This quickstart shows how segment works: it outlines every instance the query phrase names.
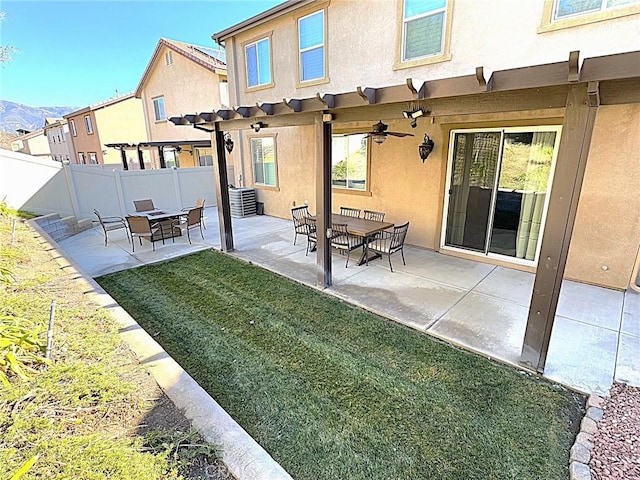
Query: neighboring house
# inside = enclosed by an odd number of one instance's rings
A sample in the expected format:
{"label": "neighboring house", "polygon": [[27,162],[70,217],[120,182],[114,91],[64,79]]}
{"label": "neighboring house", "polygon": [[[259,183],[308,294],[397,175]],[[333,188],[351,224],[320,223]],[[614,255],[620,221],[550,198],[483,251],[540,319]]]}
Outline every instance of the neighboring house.
{"label": "neighboring house", "polygon": [[168,119],[201,108],[209,110],[216,109],[228,104],[227,76],[224,50],[190,44],[161,38],[138,85],[135,96],[143,101],[148,140],[142,147],[150,151],[154,164],[161,168],[175,166],[184,167],[212,165],[211,136],[209,132],[195,129],[176,128]]}
{"label": "neighboring house", "polygon": [[16,130],[21,135],[11,141],[11,147],[12,151],[19,152],[41,158],[50,159],[52,158],[51,151],[43,128],[30,132],[23,129]]}
{"label": "neighboring house", "polygon": [[[394,0],[375,2],[291,0],[212,36],[226,51],[232,109],[208,110],[204,103],[173,123],[212,130],[219,158],[216,173],[219,186],[225,187],[220,172],[227,164],[222,145],[224,132],[241,131],[239,154],[231,157],[270,215],[289,217],[291,205],[308,202],[317,216],[319,233],[330,227],[330,210],[342,205],[386,212],[385,219],[398,224],[411,221],[407,242],[442,253],[537,272],[523,347],[523,361],[542,371],[562,277],[621,290],[627,289],[638,251],[640,235],[640,163],[637,156],[640,149],[640,0],[532,0],[527,2],[458,0]],[[318,235],[318,284],[331,285],[330,249],[323,235]],[[226,188],[219,188],[222,249],[233,248]],[[415,135],[399,139],[372,127],[381,119],[390,131]],[[429,139],[436,143],[429,158],[422,158]]]}
{"label": "neighboring house", "polygon": [[64,119],[60,118],[46,118],[44,126],[44,134],[47,138],[53,161],[65,161],[70,162],[72,158],[74,158],[73,146],[68,126],[68,122]]}
{"label": "neighboring house", "polygon": [[126,168],[143,168],[142,163],[151,166],[151,160],[147,155],[141,163],[140,158],[136,152],[128,152],[125,166],[122,155],[118,150],[105,146],[109,144],[136,144],[147,140],[142,103],[132,92],[81,109],[65,115],[72,141],[74,158],[70,162],[80,164],[118,164]]}

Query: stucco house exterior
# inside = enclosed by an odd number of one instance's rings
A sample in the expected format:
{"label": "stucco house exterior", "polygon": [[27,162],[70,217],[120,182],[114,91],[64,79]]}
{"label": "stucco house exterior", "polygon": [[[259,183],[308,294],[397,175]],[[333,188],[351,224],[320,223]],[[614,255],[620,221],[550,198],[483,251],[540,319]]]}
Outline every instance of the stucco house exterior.
{"label": "stucco house exterior", "polygon": [[112,164],[134,169],[146,164],[151,167],[151,160],[148,156],[143,158],[134,151],[128,152],[124,156],[117,150],[107,147],[108,144],[117,143],[137,144],[147,140],[142,103],[132,92],[112,98],[67,114],[63,117],[67,121],[73,148],[73,157],[70,161],[77,164]]}
{"label": "stucco house exterior", "polygon": [[11,145],[12,151],[26,154],[41,158],[48,159],[52,159],[51,151],[46,137],[44,129],[39,129],[34,131],[18,130],[19,136],[12,140]]}
{"label": "stucco house exterior", "polygon": [[[292,206],[307,203],[317,215],[318,231],[323,232],[330,226],[330,212],[343,205],[386,212],[385,219],[397,224],[411,221],[407,243],[448,254],[537,273],[523,348],[523,363],[542,371],[562,278],[622,290],[628,288],[640,244],[640,158],[640,56],[637,40],[640,36],[640,2],[537,0],[527,2],[459,0],[361,2],[290,0],[212,36],[226,48],[231,103],[235,108],[209,111],[202,105],[197,116],[181,115],[173,123],[214,130],[218,173],[232,162],[245,179],[244,185],[255,188],[267,214],[288,218]],[[318,285],[331,285],[330,246],[318,235]],[[225,212],[226,180],[218,174],[222,247],[233,248],[231,227]],[[240,151],[228,157],[222,147],[225,133],[238,131]],[[414,136],[397,137],[373,129],[380,120],[393,132]],[[419,155],[420,145],[435,145],[426,160]]]}
{"label": "stucco house exterior", "polygon": [[44,125],[44,134],[47,139],[51,153],[51,156],[54,161],[65,161],[70,162],[72,157],[74,158],[73,146],[69,130],[68,123],[65,119],[59,118],[46,118]]}
{"label": "stucco house exterior", "polygon": [[193,111],[203,105],[208,105],[212,108],[219,108],[223,105],[228,105],[227,75],[224,50],[185,43],[161,37],[158,43],[135,92],[135,97],[142,100],[148,139],[141,147],[148,150],[154,163],[160,168],[176,166],[183,167],[212,165],[211,137],[210,132],[194,129],[185,129],[177,128],[167,119],[171,116]]}

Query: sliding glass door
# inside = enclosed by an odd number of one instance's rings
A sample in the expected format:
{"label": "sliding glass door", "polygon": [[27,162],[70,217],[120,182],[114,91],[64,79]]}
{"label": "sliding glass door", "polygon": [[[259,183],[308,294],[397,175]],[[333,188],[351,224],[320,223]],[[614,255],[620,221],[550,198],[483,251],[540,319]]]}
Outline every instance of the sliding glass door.
{"label": "sliding glass door", "polygon": [[467,250],[485,255],[500,255],[531,261],[536,260],[539,244],[539,237],[543,223],[559,137],[560,127],[520,127],[504,129],[453,131],[448,176],[447,218],[443,238],[443,246]]}

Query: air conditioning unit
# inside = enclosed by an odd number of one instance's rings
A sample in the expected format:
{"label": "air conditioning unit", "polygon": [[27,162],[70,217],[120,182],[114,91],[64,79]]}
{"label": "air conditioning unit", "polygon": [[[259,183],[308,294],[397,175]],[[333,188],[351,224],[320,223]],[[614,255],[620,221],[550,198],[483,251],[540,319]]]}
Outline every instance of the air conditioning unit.
{"label": "air conditioning unit", "polygon": [[256,194],[255,189],[249,188],[230,188],[229,192],[231,216],[237,218],[242,218],[248,216],[256,215]]}

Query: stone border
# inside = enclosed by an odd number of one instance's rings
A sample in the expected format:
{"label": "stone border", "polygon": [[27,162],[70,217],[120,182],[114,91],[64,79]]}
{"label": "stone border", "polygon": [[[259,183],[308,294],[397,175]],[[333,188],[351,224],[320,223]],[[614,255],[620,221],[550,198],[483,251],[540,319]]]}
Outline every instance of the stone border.
{"label": "stone border", "polygon": [[149,372],[168,397],[208,442],[222,445],[222,459],[231,474],[238,480],[292,480],[291,476],[175,361],[128,313],[70,258],[58,246],[39,224],[32,220],[25,222],[50,246],[49,253],[65,273],[71,274],[92,301],[109,312],[120,326],[120,335],[139,361]]}
{"label": "stone border", "polygon": [[589,464],[591,453],[594,446],[594,435],[597,431],[597,424],[603,417],[603,408],[604,399],[598,395],[592,394],[587,398],[586,409],[586,413],[581,422],[581,426],[575,442],[570,451],[570,480],[591,480],[592,476]]}

